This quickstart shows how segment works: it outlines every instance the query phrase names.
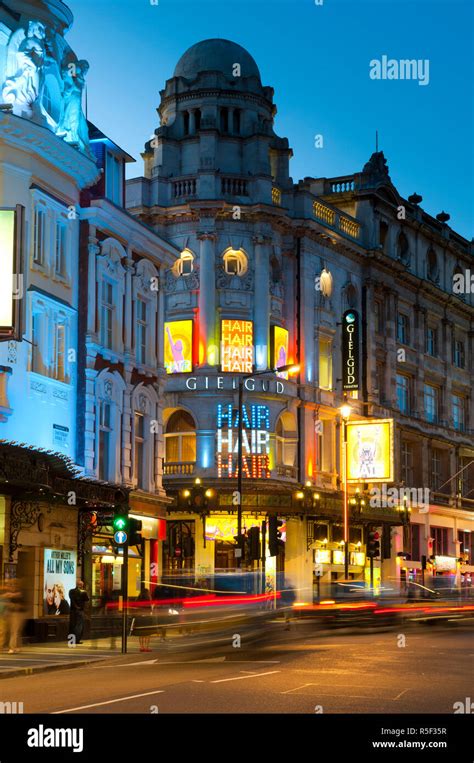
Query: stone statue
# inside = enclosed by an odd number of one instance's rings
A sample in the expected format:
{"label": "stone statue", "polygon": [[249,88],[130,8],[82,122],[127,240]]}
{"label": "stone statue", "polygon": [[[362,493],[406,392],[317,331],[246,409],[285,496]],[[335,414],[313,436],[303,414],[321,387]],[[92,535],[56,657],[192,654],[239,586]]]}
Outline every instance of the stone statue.
{"label": "stone statue", "polygon": [[59,137],[63,137],[66,142],[76,144],[83,150],[88,150],[89,140],[87,123],[83,113],[82,104],[82,95],[85,84],[85,78],[89,68],[88,62],[84,60],[71,60],[70,55],[62,62],[61,73],[64,87],[63,94],[63,111],[56,133]]}
{"label": "stone statue", "polygon": [[12,104],[13,112],[20,116],[40,116],[40,110],[39,106],[44,85],[44,64],[49,58],[45,40],[46,34],[45,26],[40,22],[30,20],[26,34],[24,29],[18,29],[11,37],[9,41],[6,74],[6,79],[2,89],[2,96],[3,102]]}

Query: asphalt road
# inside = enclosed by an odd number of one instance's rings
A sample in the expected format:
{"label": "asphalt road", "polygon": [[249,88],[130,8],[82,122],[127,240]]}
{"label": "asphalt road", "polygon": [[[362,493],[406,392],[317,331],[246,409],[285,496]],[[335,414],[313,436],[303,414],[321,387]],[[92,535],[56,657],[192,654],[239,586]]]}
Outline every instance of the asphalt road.
{"label": "asphalt road", "polygon": [[406,633],[405,645],[397,632],[355,635],[334,635],[318,638],[305,636],[296,630],[283,634],[278,644],[220,649],[194,652],[170,648],[167,652],[125,655],[83,667],[29,676],[5,678],[0,682],[0,701],[23,702],[24,713],[225,713],[229,712],[316,713],[453,713],[453,704],[473,695],[473,670],[474,642],[472,629],[424,629]]}

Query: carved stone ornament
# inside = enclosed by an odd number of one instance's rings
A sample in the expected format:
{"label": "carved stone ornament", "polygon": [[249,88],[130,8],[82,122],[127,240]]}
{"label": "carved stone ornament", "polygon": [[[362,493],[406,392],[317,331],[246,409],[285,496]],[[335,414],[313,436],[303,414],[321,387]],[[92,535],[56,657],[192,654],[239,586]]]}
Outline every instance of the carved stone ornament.
{"label": "carved stone ornament", "polygon": [[241,276],[233,274],[226,273],[223,263],[220,262],[216,270],[216,287],[220,289],[226,289],[240,291],[250,291],[253,287],[253,274],[250,265],[245,273]]}
{"label": "carved stone ornament", "polygon": [[110,398],[112,397],[113,389],[113,385],[111,381],[107,380],[104,384],[104,393],[105,397]]}
{"label": "carved stone ornament", "polygon": [[144,414],[147,410],[147,398],[144,394],[140,394],[138,400],[139,410]]}
{"label": "carved stone ornament", "polygon": [[187,275],[175,275],[171,268],[166,271],[165,276],[165,289],[166,293],[173,293],[187,291],[193,291],[199,289],[200,280],[199,277],[199,266],[195,258],[193,265],[193,272]]}

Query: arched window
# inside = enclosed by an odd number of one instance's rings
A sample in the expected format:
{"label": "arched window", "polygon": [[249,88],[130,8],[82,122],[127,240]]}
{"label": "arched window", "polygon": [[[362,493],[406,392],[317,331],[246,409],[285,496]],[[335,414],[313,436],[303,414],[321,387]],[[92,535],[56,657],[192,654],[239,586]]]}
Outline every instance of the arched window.
{"label": "arched window", "polygon": [[156,423],[156,407],[158,400],[153,388],[139,385],[135,390],[132,396],[132,454],[133,480],[136,488],[148,491],[153,491],[155,487],[155,430],[151,423]]}
{"label": "arched window", "polygon": [[247,255],[241,250],[228,249],[223,255],[224,267],[226,274],[241,276],[247,272],[248,266]]}
{"label": "arched window", "polygon": [[437,281],[439,269],[438,266],[438,259],[436,253],[431,246],[427,253],[427,277],[432,281]]}
{"label": "arched window", "polygon": [[194,256],[189,249],[184,249],[181,254],[179,259],[175,263],[173,266],[173,271],[176,277],[189,275],[193,272],[194,266]]}
{"label": "arched window", "polygon": [[354,285],[350,283],[346,288],[346,296],[347,306],[350,308],[357,308],[357,290]]}
{"label": "arched window", "polygon": [[295,470],[297,459],[297,442],[298,442],[296,421],[294,415],[289,412],[284,412],[279,418],[277,422],[275,436],[275,449],[276,463],[277,467],[289,467]]}
{"label": "arched window", "polygon": [[191,415],[187,412],[183,410],[178,410],[171,415],[166,425],[165,440],[165,458],[166,464],[174,464],[181,463],[194,464],[196,460],[196,429],[194,421]]}
{"label": "arched window", "polygon": [[407,263],[409,260],[409,245],[408,240],[405,234],[402,231],[399,235],[397,245],[397,256],[403,263]]}

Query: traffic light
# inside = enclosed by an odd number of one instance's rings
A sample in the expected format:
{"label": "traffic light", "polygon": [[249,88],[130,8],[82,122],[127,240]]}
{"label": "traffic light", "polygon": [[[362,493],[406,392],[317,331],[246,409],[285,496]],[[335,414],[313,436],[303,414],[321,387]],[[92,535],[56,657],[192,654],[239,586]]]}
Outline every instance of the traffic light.
{"label": "traffic light", "polygon": [[129,538],[129,524],[128,507],[121,505],[115,507],[114,512],[113,525],[114,541],[117,546],[122,546],[126,544]]}
{"label": "traffic light", "polygon": [[246,538],[245,534],[241,533],[241,536],[237,535],[233,536],[236,543],[236,550],[241,552],[235,554],[236,557],[240,557],[243,562],[245,555]]}
{"label": "traffic light", "polygon": [[248,531],[249,553],[249,558],[252,562],[254,560],[258,560],[261,558],[260,543],[260,528],[256,526],[252,526]]}
{"label": "traffic light", "polygon": [[214,506],[216,495],[216,491],[210,488],[206,489],[199,481],[195,483],[191,489],[186,489],[181,492],[181,503],[191,511],[194,511],[200,513],[207,511]]}
{"label": "traffic light", "polygon": [[280,529],[283,524],[283,521],[278,519],[277,515],[269,515],[269,529],[268,536],[269,556],[277,556],[279,549],[283,546],[282,535]]}
{"label": "traffic light", "polygon": [[141,544],[143,539],[141,534],[142,528],[142,521],[134,518],[130,517],[128,521],[129,521],[129,546],[136,546]]}
{"label": "traffic light", "polygon": [[379,539],[380,537],[377,531],[372,530],[368,532],[367,551],[367,556],[370,558],[376,558],[380,556],[380,543]]}

